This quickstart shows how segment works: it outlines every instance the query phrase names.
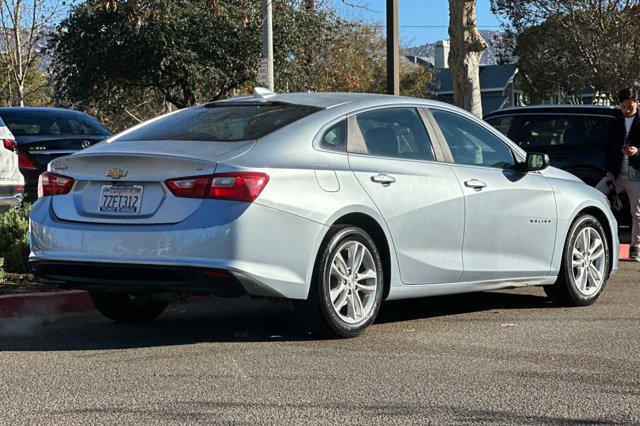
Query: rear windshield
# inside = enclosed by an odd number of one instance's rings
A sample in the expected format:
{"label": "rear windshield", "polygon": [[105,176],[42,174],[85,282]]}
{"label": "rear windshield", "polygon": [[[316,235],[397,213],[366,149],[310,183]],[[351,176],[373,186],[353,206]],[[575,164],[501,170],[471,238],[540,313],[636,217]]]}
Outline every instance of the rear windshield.
{"label": "rear windshield", "polygon": [[96,120],[89,116],[82,113],[70,111],[4,111],[0,113],[4,122],[14,136],[109,136],[110,132]]}
{"label": "rear windshield", "polygon": [[258,139],[320,110],[316,107],[283,103],[245,104],[236,103],[234,104],[212,104],[183,110],[143,126],[124,135],[115,140],[161,140],[234,142]]}

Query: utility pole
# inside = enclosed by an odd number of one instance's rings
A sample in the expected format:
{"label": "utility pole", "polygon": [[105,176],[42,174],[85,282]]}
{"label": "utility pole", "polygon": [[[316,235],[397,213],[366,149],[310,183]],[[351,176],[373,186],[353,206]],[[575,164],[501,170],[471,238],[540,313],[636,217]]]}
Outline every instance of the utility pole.
{"label": "utility pole", "polygon": [[273,19],[272,0],[262,0],[263,37],[263,50],[262,55],[267,61],[267,88],[272,91],[274,91],[274,69],[273,46]]}
{"label": "utility pole", "polygon": [[386,14],[387,20],[386,24],[387,28],[387,93],[391,95],[400,95],[400,89],[399,54],[399,29],[398,6],[398,0],[387,0],[386,5]]}

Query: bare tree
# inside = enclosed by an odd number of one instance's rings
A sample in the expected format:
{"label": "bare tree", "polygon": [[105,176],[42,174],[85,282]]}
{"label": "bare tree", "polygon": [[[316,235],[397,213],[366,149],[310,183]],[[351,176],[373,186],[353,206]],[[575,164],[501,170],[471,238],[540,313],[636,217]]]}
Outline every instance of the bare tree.
{"label": "bare tree", "polygon": [[51,27],[61,7],[60,3],[44,0],[0,0],[0,46],[2,50],[0,60],[9,72],[9,76],[12,84],[16,90],[13,101],[15,105],[24,106],[26,98],[31,90],[36,90],[40,88],[27,88],[26,83],[31,73],[38,69],[41,54],[40,48],[43,44],[43,37],[47,28]]}
{"label": "bare tree", "polygon": [[452,76],[454,95],[454,103],[477,116],[482,118],[482,109],[479,76],[479,67],[482,52],[489,47],[478,31],[475,11],[476,7],[476,0],[449,0],[450,12],[449,34],[450,38],[450,53],[448,61]]}

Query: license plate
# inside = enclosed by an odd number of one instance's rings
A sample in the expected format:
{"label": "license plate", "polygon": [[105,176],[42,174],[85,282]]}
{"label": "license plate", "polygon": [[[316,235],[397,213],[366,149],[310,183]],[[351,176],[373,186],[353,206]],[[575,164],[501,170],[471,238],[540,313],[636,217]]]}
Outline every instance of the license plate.
{"label": "license plate", "polygon": [[139,214],[143,192],[143,186],[139,185],[102,185],[101,195],[99,203],[99,211],[104,212],[120,214]]}

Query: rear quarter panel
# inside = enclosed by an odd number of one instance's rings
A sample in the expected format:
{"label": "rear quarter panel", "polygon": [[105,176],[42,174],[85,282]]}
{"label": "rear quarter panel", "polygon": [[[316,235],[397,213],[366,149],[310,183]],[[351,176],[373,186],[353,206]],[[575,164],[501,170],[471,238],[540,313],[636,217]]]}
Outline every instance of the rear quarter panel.
{"label": "rear quarter panel", "polygon": [[376,207],[360,185],[350,168],[347,153],[333,152],[314,147],[313,141],[326,124],[340,119],[342,114],[318,113],[322,119],[306,119],[294,126],[288,126],[258,141],[251,151],[233,161],[218,164],[217,173],[245,169],[265,171],[271,177],[268,184],[255,202],[264,206],[276,209],[325,225],[325,231],[320,235],[308,254],[307,281],[311,282],[315,261],[324,239],[332,224],[347,214],[356,213],[363,213],[377,221],[385,233],[391,255],[391,286],[402,286],[399,276],[394,246],[384,221]]}

